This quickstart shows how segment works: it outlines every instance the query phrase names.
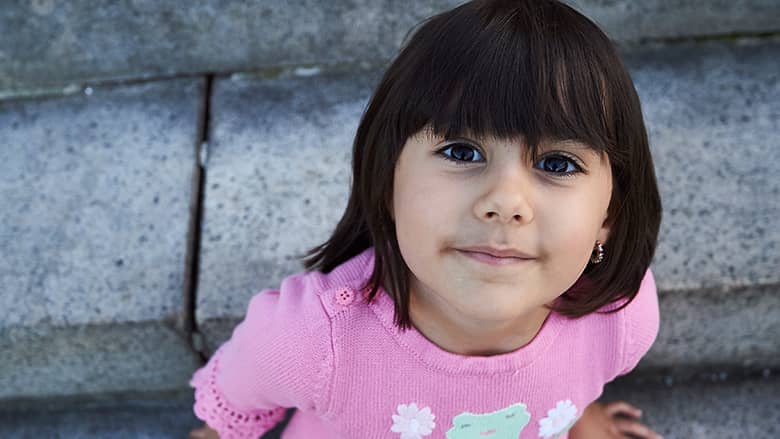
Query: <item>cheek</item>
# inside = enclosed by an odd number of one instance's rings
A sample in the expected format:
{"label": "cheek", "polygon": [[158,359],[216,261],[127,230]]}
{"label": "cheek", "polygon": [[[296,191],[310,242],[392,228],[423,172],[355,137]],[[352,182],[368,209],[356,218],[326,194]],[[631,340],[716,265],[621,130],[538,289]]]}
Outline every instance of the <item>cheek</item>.
{"label": "cheek", "polygon": [[402,172],[396,174],[396,182],[394,185],[393,206],[397,238],[402,248],[422,237],[426,236],[425,231],[429,228],[423,201],[424,199],[425,188],[421,186],[421,182]]}
{"label": "cheek", "polygon": [[423,179],[407,180],[403,183],[397,185],[394,200],[394,210],[396,218],[396,228],[401,240],[401,235],[413,239],[424,239],[429,236],[432,231],[442,224],[442,218],[446,217],[448,204],[445,200],[446,196],[438,187]]}
{"label": "cheek", "polygon": [[437,240],[437,224],[441,224],[442,212],[431,205],[438,202],[438,194],[432,192],[422,180],[414,180],[406,179],[394,187],[395,191],[393,201],[395,216],[395,230],[401,256],[413,275],[417,278],[429,282],[434,278],[436,270],[431,266],[431,262],[434,258],[439,247]]}
{"label": "cheek", "polygon": [[573,197],[564,202],[558,203],[546,207],[538,216],[543,242],[547,243],[546,248],[549,253],[571,264],[579,265],[586,263],[595,242],[597,232],[602,222],[601,216],[597,213],[598,207],[581,197]]}

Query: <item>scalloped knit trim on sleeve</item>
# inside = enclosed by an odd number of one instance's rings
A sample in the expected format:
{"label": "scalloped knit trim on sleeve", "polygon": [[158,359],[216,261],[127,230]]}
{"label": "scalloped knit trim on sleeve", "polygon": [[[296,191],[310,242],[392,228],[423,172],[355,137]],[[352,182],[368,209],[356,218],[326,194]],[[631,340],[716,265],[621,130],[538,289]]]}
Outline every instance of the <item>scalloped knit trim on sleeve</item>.
{"label": "scalloped knit trim on sleeve", "polygon": [[195,390],[195,397],[194,412],[197,417],[208,424],[208,426],[218,432],[220,439],[240,439],[249,438],[256,439],[272,428],[285,417],[286,408],[282,407],[271,409],[263,409],[246,411],[232,407],[216,386],[216,379],[222,349],[218,349],[207,365],[196,371],[189,383]]}

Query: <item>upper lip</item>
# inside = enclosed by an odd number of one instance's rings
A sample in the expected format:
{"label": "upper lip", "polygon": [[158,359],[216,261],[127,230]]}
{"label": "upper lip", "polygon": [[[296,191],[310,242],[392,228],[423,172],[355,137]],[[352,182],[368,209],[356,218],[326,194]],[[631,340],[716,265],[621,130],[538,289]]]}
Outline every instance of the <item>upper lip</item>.
{"label": "upper lip", "polygon": [[512,257],[526,259],[534,259],[534,256],[529,255],[518,250],[511,248],[498,248],[491,246],[472,246],[460,248],[460,250],[470,252],[476,252],[483,253],[491,255],[495,257]]}

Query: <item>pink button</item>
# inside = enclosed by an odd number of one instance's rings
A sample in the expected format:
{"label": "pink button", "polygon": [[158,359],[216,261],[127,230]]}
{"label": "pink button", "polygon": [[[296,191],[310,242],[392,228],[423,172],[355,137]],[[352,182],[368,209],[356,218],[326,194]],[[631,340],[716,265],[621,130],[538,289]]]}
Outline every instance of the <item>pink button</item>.
{"label": "pink button", "polygon": [[344,306],[348,305],[352,303],[355,295],[354,290],[348,287],[343,287],[336,291],[335,295],[335,299],[337,303]]}

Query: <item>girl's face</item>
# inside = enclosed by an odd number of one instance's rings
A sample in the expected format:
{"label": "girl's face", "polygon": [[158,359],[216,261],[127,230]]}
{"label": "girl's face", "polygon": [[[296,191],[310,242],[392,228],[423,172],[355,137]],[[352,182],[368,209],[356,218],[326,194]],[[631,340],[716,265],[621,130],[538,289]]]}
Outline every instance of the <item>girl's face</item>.
{"label": "girl's face", "polygon": [[[612,190],[611,169],[607,155],[602,158],[586,145],[573,142],[542,143],[537,163],[531,163],[530,154],[521,140],[460,138],[447,140],[436,138],[424,131],[406,141],[395,168],[392,211],[402,257],[410,269],[411,304],[428,307],[426,316],[445,320],[453,325],[499,327],[535,314],[574,284],[586,267],[596,240],[606,241],[609,230],[605,223]],[[497,258],[481,254],[491,249],[516,251],[524,257]]]}

